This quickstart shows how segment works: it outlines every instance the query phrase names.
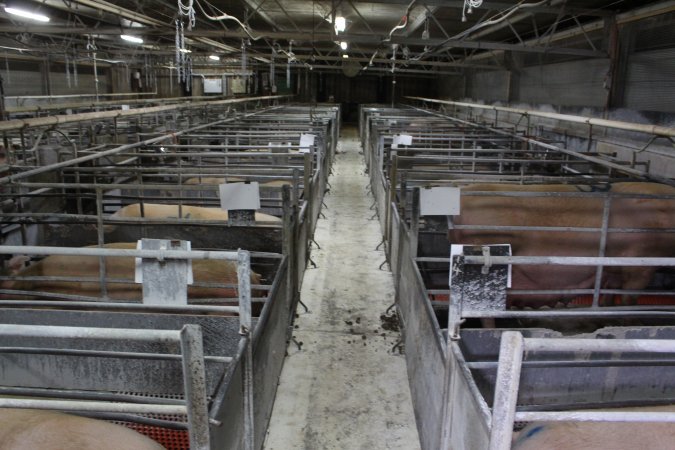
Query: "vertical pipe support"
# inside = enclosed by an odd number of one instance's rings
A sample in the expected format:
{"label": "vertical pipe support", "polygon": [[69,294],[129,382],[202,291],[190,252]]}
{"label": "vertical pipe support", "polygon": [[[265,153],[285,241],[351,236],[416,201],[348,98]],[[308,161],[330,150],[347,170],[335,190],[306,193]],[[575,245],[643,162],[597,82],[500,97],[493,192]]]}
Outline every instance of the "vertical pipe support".
{"label": "vertical pipe support", "polygon": [[493,403],[489,450],[510,450],[519,388],[524,346],[524,338],[520,332],[507,331],[502,333],[501,340],[497,374],[495,394]]}
{"label": "vertical pipe support", "polygon": [[244,450],[251,450],[255,449],[253,388],[253,358],[251,325],[252,321],[251,302],[250,267],[250,254],[248,251],[238,250],[238,273],[240,321],[240,335],[247,341],[244,356],[243,379],[244,393]]}
{"label": "vertical pipe support", "polygon": [[202,333],[200,325],[188,324],[182,328],[180,334],[185,398],[189,427],[190,448],[194,450],[210,450],[209,422],[207,401],[205,367]]}
{"label": "vertical pipe support", "polygon": [[[611,194],[608,193],[604,199],[603,208],[603,213],[602,222],[600,243],[598,255],[600,257],[605,257],[608,236],[608,232],[611,200],[612,200]],[[603,273],[603,266],[598,264],[596,271],[592,307],[596,309],[599,305],[599,301],[602,277]]]}
{"label": "vertical pipe support", "polygon": [[[98,187],[96,189],[97,226],[97,238],[99,247],[103,247],[104,243],[103,207],[103,197],[102,188]],[[108,296],[106,281],[106,260],[104,256],[99,256],[99,279],[101,296],[107,300]]]}

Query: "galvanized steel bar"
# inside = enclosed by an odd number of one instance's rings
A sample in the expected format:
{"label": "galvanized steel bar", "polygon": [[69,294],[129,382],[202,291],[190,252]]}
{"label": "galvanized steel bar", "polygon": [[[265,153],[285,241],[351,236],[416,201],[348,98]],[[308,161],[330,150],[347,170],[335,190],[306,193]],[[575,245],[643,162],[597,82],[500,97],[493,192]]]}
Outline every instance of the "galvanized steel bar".
{"label": "galvanized steel bar", "polygon": [[213,251],[193,250],[189,251],[177,250],[148,250],[128,249],[85,247],[62,247],[40,246],[0,246],[0,254],[50,255],[83,256],[127,257],[165,259],[199,259],[228,260],[233,261],[238,260],[238,252]]}
{"label": "galvanized steel bar", "polygon": [[523,355],[524,341],[522,333],[507,331],[501,334],[501,339],[497,377],[495,384],[495,393],[492,411],[492,415],[489,450],[509,450],[511,446],[514,419],[515,415],[520,381],[521,366]]}
{"label": "galvanized steel bar", "polygon": [[611,352],[634,353],[646,352],[659,353],[675,353],[675,340],[657,339],[559,339],[528,338],[525,341],[525,351],[530,352]]}
{"label": "galvanized steel bar", "polygon": [[[0,353],[27,354],[45,354],[56,355],[79,356],[87,356],[107,358],[135,359],[158,360],[182,360],[182,356],[178,354],[144,353],[142,352],[125,352],[86,350],[65,349],[55,348],[29,347],[8,347],[0,346]],[[205,361],[221,363],[227,363],[232,362],[232,357],[204,356]]]}
{"label": "galvanized steel bar", "polygon": [[[168,133],[163,135],[134,143],[124,145],[111,149],[53,164],[29,170],[16,174],[0,178],[0,184],[4,184],[13,181],[53,170],[59,168],[66,167],[107,156],[114,155],[123,151],[159,142],[194,131],[206,128],[222,123],[233,120],[233,118],[227,118],[213,122],[189,128],[185,130]],[[59,115],[57,116],[49,116],[56,118],[71,118],[76,115]],[[2,126],[16,121],[10,121],[6,122],[0,122],[0,131],[3,131]],[[117,114],[130,111],[119,111],[114,113]],[[23,125],[18,127],[23,133]],[[169,107],[156,107],[170,109],[174,106]],[[90,114],[106,114],[105,113],[87,113]],[[213,102],[211,104],[221,103],[219,102]],[[19,122],[25,122],[20,119]],[[45,125],[54,125],[48,123]],[[249,115],[255,114],[251,112]]]}
{"label": "galvanized steel bar", "polygon": [[[205,314],[216,314],[220,313],[235,314],[240,310],[237,306],[220,306],[198,305],[176,306],[152,305],[144,305],[140,303],[130,303],[126,302],[122,303],[98,302],[94,303],[90,302],[67,301],[69,302],[57,301],[15,300],[0,300],[0,308],[11,307],[28,308],[41,307],[73,309],[84,308],[98,310],[117,310],[160,313],[164,312],[194,314],[198,313]],[[0,293],[11,293],[11,290],[0,290]]]}
{"label": "galvanized steel bar", "polygon": [[165,111],[198,108],[206,106],[216,106],[265,100],[275,100],[289,96],[279,95],[277,96],[269,96],[251,97],[236,99],[230,99],[210,101],[192,102],[183,104],[167,105],[134,109],[124,110],[104,111],[66,115],[54,115],[29,119],[17,119],[6,121],[0,123],[0,132],[34,127],[47,126],[52,126],[61,124],[108,118],[115,118],[133,116],[144,114],[151,114]]}
{"label": "galvanized steel bar", "polygon": [[[599,265],[610,266],[666,266],[671,267],[675,266],[675,258],[655,257],[591,257],[569,256],[490,256],[493,265],[503,264],[530,265],[572,265],[595,266]],[[471,264],[484,264],[486,259],[482,256],[465,256],[466,263]],[[444,258],[438,258],[447,262],[448,260]]]}
{"label": "galvanized steel bar", "polygon": [[[612,198],[608,196],[604,199],[603,206],[603,211],[600,243],[598,253],[598,257],[604,257],[606,251],[608,236],[608,232],[610,212],[610,207]],[[599,304],[601,284],[603,272],[603,264],[597,265],[594,284],[594,290],[592,302],[592,308],[598,308]]]}
{"label": "galvanized steel bar", "polygon": [[541,111],[471,103],[408,96],[408,99],[431,103],[444,104],[471,108],[505,112],[544,118],[604,127],[655,135],[675,137],[675,128],[619,121],[590,117],[545,112]]}
{"label": "galvanized steel bar", "polygon": [[153,330],[109,328],[85,327],[49,326],[29,325],[0,324],[0,336],[25,337],[39,337],[60,339],[64,338],[91,339],[132,340],[136,341],[177,343],[180,342],[180,331],[176,330]]}
{"label": "galvanized steel bar", "polygon": [[250,276],[250,255],[247,251],[238,250],[238,272],[240,308],[240,334],[244,337],[246,344],[244,351],[243,360],[244,412],[244,448],[247,450],[254,450],[255,446],[254,421],[253,380],[253,362],[252,337],[251,306],[250,299],[251,295]]}
{"label": "galvanized steel bar", "polygon": [[[675,318],[675,312],[672,307],[644,306],[632,306],[628,307],[609,307],[599,308],[594,310],[589,308],[579,308],[575,310],[553,309],[546,309],[535,311],[496,311],[466,312],[462,314],[462,317],[467,318],[477,317],[482,318],[537,318],[548,317],[563,318],[567,317],[578,318],[599,318],[603,319],[612,318],[623,318],[630,317],[631,319],[640,318],[657,318],[662,317],[671,318]],[[671,308],[667,310],[663,308]]]}
{"label": "galvanized steel bar", "polygon": [[638,422],[642,423],[651,422],[662,422],[675,423],[675,412],[631,411],[591,411],[585,410],[583,411],[557,411],[517,412],[515,415],[515,421],[572,421],[576,422],[580,421],[605,422]]}
{"label": "galvanized steel bar", "polygon": [[[136,403],[146,403],[147,397],[142,396],[129,393],[123,393],[115,392],[66,389],[19,387],[0,386],[0,395],[11,397],[24,396],[38,397],[55,399],[59,398],[63,398],[71,400],[91,400]],[[153,403],[161,404],[182,405],[184,404],[183,400],[170,398],[152,397]]]}
{"label": "galvanized steel bar", "polygon": [[180,341],[181,345],[185,398],[189,427],[190,448],[196,450],[209,450],[210,446],[209,418],[208,411],[202,331],[199,325],[186,324],[180,332]]}
{"label": "galvanized steel bar", "polygon": [[182,405],[152,404],[122,403],[91,401],[52,400],[42,399],[39,400],[25,399],[0,398],[0,408],[39,409],[70,411],[109,412],[147,414],[155,414],[182,415],[186,414],[186,407]]}

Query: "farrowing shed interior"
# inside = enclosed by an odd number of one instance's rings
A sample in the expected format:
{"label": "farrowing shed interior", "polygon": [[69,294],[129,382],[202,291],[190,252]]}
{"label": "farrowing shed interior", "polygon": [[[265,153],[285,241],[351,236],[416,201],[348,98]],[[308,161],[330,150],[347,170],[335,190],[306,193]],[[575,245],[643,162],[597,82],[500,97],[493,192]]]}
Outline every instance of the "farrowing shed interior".
{"label": "farrowing shed interior", "polygon": [[675,1],[591,0],[176,0],[8,0],[0,4],[0,443],[14,448],[252,449],[596,449],[673,448],[675,427]]}

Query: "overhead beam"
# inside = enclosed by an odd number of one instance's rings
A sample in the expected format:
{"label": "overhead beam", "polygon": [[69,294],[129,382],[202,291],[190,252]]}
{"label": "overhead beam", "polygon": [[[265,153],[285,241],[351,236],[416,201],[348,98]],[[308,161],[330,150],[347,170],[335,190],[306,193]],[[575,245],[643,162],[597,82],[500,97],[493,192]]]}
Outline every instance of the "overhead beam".
{"label": "overhead beam", "polygon": [[[396,60],[396,66],[405,66],[410,65],[434,67],[458,67],[491,70],[497,70],[502,69],[502,67],[491,65],[473,65],[456,62],[434,61],[416,61]],[[343,61],[347,60],[341,56],[324,56],[314,55],[314,60],[325,61]],[[371,58],[363,57],[351,57],[347,59],[350,61],[363,62],[368,63]],[[375,58],[372,62],[383,64],[391,64],[392,60],[385,58]],[[296,59],[300,61],[312,61],[312,56],[308,55],[296,55]]]}
{"label": "overhead beam", "polygon": [[[414,38],[394,35],[389,42],[406,45],[429,46],[442,45],[446,48],[460,48],[490,50],[499,50],[532,53],[562,54],[587,57],[607,57],[606,52],[589,49],[566,48],[538,45],[526,45],[496,42],[460,40],[449,40],[440,38],[430,39]],[[121,33],[144,36],[151,36],[167,34],[165,30],[141,29],[102,28],[93,30],[89,28],[69,28],[42,26],[25,27],[21,26],[0,26],[0,33],[14,33],[29,32],[35,34],[83,34],[116,35]],[[185,35],[205,44],[220,48],[230,52],[239,52],[238,48],[209,39],[208,36],[217,36],[225,38],[243,38],[247,36],[243,31],[235,30],[230,31],[214,30],[186,30]],[[385,37],[368,34],[344,34],[341,39],[356,44],[379,45]],[[263,36],[271,39],[294,40],[301,42],[307,41],[311,37],[305,33],[283,32],[259,32]],[[314,36],[315,42],[326,41],[332,41],[330,33],[319,33]]]}
{"label": "overhead beam", "polygon": [[253,13],[257,15],[262,19],[269,25],[274,29],[280,29],[277,24],[265,11],[261,9],[266,0],[258,0],[257,2],[254,0],[241,0],[244,5],[251,9]]}
{"label": "overhead beam", "polygon": [[[658,3],[636,8],[617,15],[615,19],[617,25],[623,25],[648,18],[670,13],[675,12],[675,0],[668,0]],[[554,35],[550,36],[551,42],[554,42],[578,36],[584,33],[589,33],[605,29],[605,20],[599,20],[584,25],[583,30],[577,27],[558,32]],[[464,59],[475,61],[493,56],[486,54],[479,54]],[[525,45],[539,45],[540,41],[540,36],[531,40],[525,41]]]}
{"label": "overhead beam", "polygon": [[427,15],[432,15],[441,7],[435,6],[431,6],[428,10],[417,15],[415,19],[410,23],[405,31],[405,36],[410,37],[418,28],[424,24],[427,19]]}
{"label": "overhead beam", "polygon": [[[415,4],[439,7],[457,8],[461,9],[464,4],[464,0],[417,0]],[[585,8],[571,7],[566,9],[570,14],[601,17],[611,16],[613,12],[604,10]],[[493,10],[503,10],[514,6],[517,2],[496,2],[491,0],[485,2],[480,9]],[[539,5],[541,6],[532,7],[530,11],[555,15],[559,12],[559,8],[548,5]],[[410,3],[410,0],[368,0],[368,3],[378,3],[387,4],[406,5]]]}
{"label": "overhead beam", "polygon": [[[146,25],[165,28],[162,34],[166,34],[166,28],[173,29],[172,24],[168,24],[153,18],[116,5],[103,0],[74,0],[74,2],[80,4],[118,15],[127,19]],[[240,49],[203,37],[195,37],[195,40],[204,44],[229,52],[238,52]],[[90,30],[87,34],[101,34],[94,29],[94,33]],[[28,27],[29,32],[36,33],[31,29],[34,27]],[[118,28],[118,33],[122,32]],[[51,32],[47,34],[55,34]]]}
{"label": "overhead beam", "polygon": [[[431,71],[400,68],[396,68],[395,73],[397,77],[401,74],[407,74],[419,76],[420,75],[425,75],[434,78],[438,75],[459,75],[459,72],[441,71]],[[367,74],[375,75],[378,74],[383,74],[391,76],[394,75],[390,68],[380,67],[371,67],[366,70],[365,68],[360,71],[359,76]],[[333,70],[342,71],[342,65],[313,65],[314,70]]]}

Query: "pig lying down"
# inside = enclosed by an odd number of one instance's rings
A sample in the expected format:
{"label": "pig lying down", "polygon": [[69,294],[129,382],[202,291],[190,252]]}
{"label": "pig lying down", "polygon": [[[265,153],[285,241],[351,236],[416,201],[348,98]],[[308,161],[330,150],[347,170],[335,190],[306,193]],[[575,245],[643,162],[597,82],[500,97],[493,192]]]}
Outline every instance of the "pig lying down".
{"label": "pig lying down", "polygon": [[[236,183],[245,182],[248,180],[243,177],[203,177],[201,178],[190,178],[184,181],[184,184],[193,185],[217,185],[229,183]],[[263,187],[273,187],[292,186],[293,182],[290,180],[270,180],[266,181],[260,181],[259,185]]]}
{"label": "pig lying down", "polygon": [[[228,212],[219,208],[213,208],[184,205],[179,208],[178,205],[144,203],[142,212],[139,203],[134,203],[126,206],[120,209],[110,216],[113,218],[138,218],[143,217],[153,219],[177,219],[181,218],[199,220],[228,221]],[[255,212],[255,222],[272,222],[277,223],[282,222],[280,218],[263,213]]]}
{"label": "pig lying down", "polygon": [[2,409],[0,411],[0,450],[164,450],[163,446],[152,440],[123,426],[103,421],[49,411],[25,409]]}
{"label": "pig lying down", "polygon": [[[90,281],[36,280],[8,280],[1,283],[2,289],[8,289],[77,295],[94,297],[100,295],[99,274],[100,260],[99,256],[74,256],[52,255],[16,272],[17,277],[66,277],[89,278]],[[106,275],[106,286],[109,297],[122,300],[142,300],[142,284],[133,283],[135,271],[135,257],[105,257]],[[233,261],[217,260],[192,260],[194,283],[211,283],[237,285],[237,263]],[[236,287],[203,287],[192,285],[188,287],[188,298],[237,298]],[[137,243],[107,243],[104,248],[135,249]],[[251,285],[260,284],[261,279],[259,274],[251,272]],[[13,298],[12,294],[0,294],[0,298]],[[37,294],[29,297],[35,299],[41,297]],[[110,280],[125,280],[121,282],[114,282]]]}
{"label": "pig lying down", "polygon": [[585,422],[550,422],[548,423],[534,423],[521,430],[515,438],[512,444],[512,450],[659,450],[675,450],[675,424],[669,423]]}
{"label": "pig lying down", "polygon": [[[494,195],[479,196],[461,195],[461,214],[453,217],[453,225],[563,227],[598,228],[602,225],[604,199],[556,196],[535,197],[531,196],[510,197]],[[669,198],[616,198],[610,203],[609,228],[626,228],[646,230],[632,233],[609,233],[605,255],[609,257],[675,257],[675,234],[666,230],[675,228],[675,199]],[[510,243],[515,256],[599,256],[600,232],[511,230],[482,228],[468,229],[450,228],[449,242],[473,245],[502,244]],[[594,286],[596,268],[589,266],[557,266],[513,265],[513,290],[570,289],[588,289]],[[603,274],[602,287],[640,290],[648,286],[656,270],[654,267],[605,267]],[[476,184],[462,187],[462,192],[479,191],[493,192],[548,193],[577,193],[587,191],[587,187],[571,185],[532,185]],[[610,185],[609,192],[627,195],[634,194],[675,196],[675,188],[663,184],[640,182],[623,182]],[[562,298],[558,295],[519,295],[509,294],[509,304],[516,306],[536,306],[560,300],[570,300],[574,297]],[[637,299],[626,295],[622,300],[626,304],[634,303]]]}

